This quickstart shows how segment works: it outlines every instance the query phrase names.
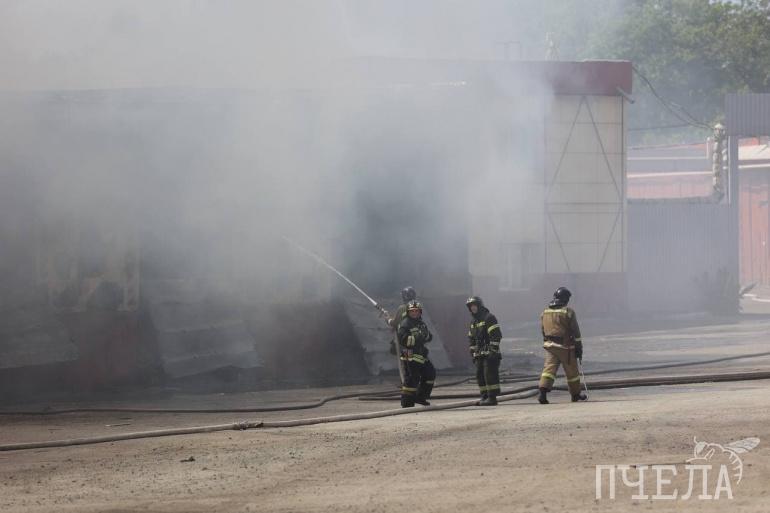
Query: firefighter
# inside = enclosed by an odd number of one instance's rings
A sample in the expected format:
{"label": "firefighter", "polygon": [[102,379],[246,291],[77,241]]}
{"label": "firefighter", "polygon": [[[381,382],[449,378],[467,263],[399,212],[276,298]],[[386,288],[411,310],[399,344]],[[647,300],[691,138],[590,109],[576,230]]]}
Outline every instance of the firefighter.
{"label": "firefighter", "polygon": [[466,305],[472,316],[468,332],[470,353],[476,368],[476,375],[481,397],[480,406],[497,406],[497,396],[500,392],[499,369],[501,359],[500,344],[502,333],[496,317],[485,307],[481,298],[474,295],[466,300]]}
{"label": "firefighter", "polygon": [[546,353],[544,366],[539,383],[539,404],[548,404],[547,393],[551,391],[559,366],[563,365],[570,394],[573,402],[586,400],[587,396],[581,393],[581,386],[578,359],[582,362],[583,350],[581,335],[574,310],[567,306],[572,293],[564,287],[560,287],[555,292],[552,300],[541,315],[541,328]]}
{"label": "firefighter", "polygon": [[394,337],[391,341],[391,345],[390,350],[391,354],[396,355],[398,354],[397,347],[398,347],[398,343],[396,335],[399,325],[407,316],[407,304],[409,301],[416,300],[416,291],[412,286],[406,286],[401,292],[402,304],[397,309],[395,315],[391,318],[387,319],[387,323],[394,333]]}
{"label": "firefighter", "polygon": [[394,316],[387,319],[387,323],[390,327],[393,333],[393,337],[390,342],[390,354],[399,357],[398,364],[399,376],[402,383],[404,380],[405,374],[404,363],[400,358],[400,352],[398,348],[397,331],[400,324],[403,320],[407,318],[407,305],[409,301],[416,300],[416,291],[412,286],[408,286],[402,289],[401,294],[402,304],[399,305]]}
{"label": "firefighter", "polygon": [[415,403],[428,406],[436,374],[435,368],[428,358],[428,351],[426,344],[432,340],[432,335],[422,318],[422,304],[416,300],[411,300],[407,305],[407,316],[399,325],[397,333],[402,363],[405,373],[402,383],[401,400],[401,407],[413,407]]}

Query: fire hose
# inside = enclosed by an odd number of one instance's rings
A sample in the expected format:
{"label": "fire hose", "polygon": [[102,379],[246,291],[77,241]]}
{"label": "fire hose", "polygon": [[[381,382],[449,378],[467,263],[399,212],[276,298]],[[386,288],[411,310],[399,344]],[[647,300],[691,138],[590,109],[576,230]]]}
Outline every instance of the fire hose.
{"label": "fire hose", "polygon": [[[355,392],[347,394],[341,394],[324,397],[316,401],[302,404],[285,404],[263,407],[221,408],[206,409],[196,408],[148,408],[126,407],[82,407],[62,409],[27,410],[0,410],[0,416],[21,416],[25,415],[34,416],[45,416],[76,413],[164,413],[172,414],[219,413],[259,413],[302,410],[317,408],[334,401],[365,396],[374,397],[381,395],[391,395],[396,391],[392,389],[382,391],[372,392]],[[466,383],[474,379],[473,377],[467,377],[462,379],[436,385],[436,388],[454,386]]]}
{"label": "fire hose", "polygon": [[[222,408],[207,409],[195,408],[146,408],[124,407],[82,407],[63,409],[26,410],[0,410],[0,415],[13,416],[45,416],[78,413],[143,413],[166,414],[261,413],[315,409],[333,401],[356,398],[367,401],[386,400],[393,400],[398,398],[398,390],[389,389],[384,391],[368,392],[359,392],[327,396],[313,402],[301,404],[286,404],[264,407]],[[586,372],[585,376],[592,376],[661,369],[712,364],[741,359],[746,359],[770,356],[770,352],[761,352],[710,359],[632,367],[627,367]],[[538,379],[540,375],[530,375],[500,380],[505,383],[519,383]],[[434,395],[433,399],[452,399],[477,397],[476,393],[464,393],[466,394]],[[435,388],[447,387],[459,385],[472,381],[476,377],[468,377],[450,382],[436,384]],[[502,395],[513,392],[503,392]]]}
{"label": "fire hose", "polygon": [[[223,431],[299,427],[330,423],[354,421],[410,414],[464,408],[478,405],[479,400],[467,400],[416,408],[402,408],[371,412],[289,420],[267,421],[248,421],[181,428],[133,432],[115,435],[22,443],[16,443],[0,445],[0,451],[10,451],[87,445],[128,440],[218,432]],[[758,372],[702,374],[685,376],[665,376],[641,378],[631,378],[593,382],[592,389],[603,389],[719,382],[770,379],[770,372],[766,371]],[[499,403],[532,397],[537,394],[537,385],[531,385],[507,392],[497,399]]]}
{"label": "fire hose", "polygon": [[[770,356],[770,352],[760,352],[709,359],[678,362],[631,367],[614,368],[588,372],[584,372],[583,381],[585,383],[585,376],[594,376],[610,374],[615,374],[623,372],[635,372],[693,366],[705,365],[743,359],[757,358]],[[381,393],[377,394],[358,396],[359,400],[368,401],[391,400],[399,399],[397,395]],[[433,395],[432,399],[453,399],[477,397],[479,393],[460,393],[456,394]],[[539,379],[539,374],[509,379],[500,379],[504,383],[519,383]],[[501,392],[502,396],[513,392]],[[594,382],[591,388],[595,387]]]}

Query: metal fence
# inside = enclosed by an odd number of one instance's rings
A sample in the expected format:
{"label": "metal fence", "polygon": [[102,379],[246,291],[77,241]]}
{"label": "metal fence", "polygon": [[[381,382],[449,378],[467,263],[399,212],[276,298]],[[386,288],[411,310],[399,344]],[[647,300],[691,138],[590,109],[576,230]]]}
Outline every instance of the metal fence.
{"label": "metal fence", "polygon": [[631,311],[659,312],[664,313],[689,312],[707,309],[705,296],[720,288],[722,281],[729,280],[737,282],[737,264],[734,251],[730,250],[729,222],[729,205],[704,202],[700,203],[670,202],[651,202],[647,203],[632,203],[628,205],[628,281],[629,307]]}

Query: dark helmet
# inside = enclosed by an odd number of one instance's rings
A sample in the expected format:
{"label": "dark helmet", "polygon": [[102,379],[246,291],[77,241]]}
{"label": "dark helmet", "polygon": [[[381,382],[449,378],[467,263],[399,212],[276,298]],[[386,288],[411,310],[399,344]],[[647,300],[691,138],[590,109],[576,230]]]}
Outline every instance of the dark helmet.
{"label": "dark helmet", "polygon": [[483,301],[480,297],[476,296],[472,296],[467,299],[466,304],[467,307],[470,311],[470,307],[474,304],[478,305],[479,307],[483,307],[484,305]]}
{"label": "dark helmet", "polygon": [[412,286],[408,286],[403,289],[402,288],[401,295],[402,299],[404,302],[408,302],[416,299],[417,295],[415,290]]}
{"label": "dark helmet", "polygon": [[565,304],[570,300],[572,293],[565,287],[559,287],[554,293],[553,298],[559,302]]}
{"label": "dark helmet", "polygon": [[413,300],[409,301],[407,305],[407,312],[418,310],[422,315],[423,308],[422,304],[418,301],[413,299]]}

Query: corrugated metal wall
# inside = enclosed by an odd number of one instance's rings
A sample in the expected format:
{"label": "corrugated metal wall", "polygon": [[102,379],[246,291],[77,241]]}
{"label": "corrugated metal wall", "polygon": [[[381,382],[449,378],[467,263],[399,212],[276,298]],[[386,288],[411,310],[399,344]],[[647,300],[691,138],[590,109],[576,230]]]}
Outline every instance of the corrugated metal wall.
{"label": "corrugated metal wall", "polygon": [[770,94],[744,93],[733,93],[725,95],[725,105],[727,134],[731,136],[754,136],[770,134]]}
{"label": "corrugated metal wall", "polygon": [[705,172],[679,173],[665,173],[628,175],[626,194],[629,199],[660,198],[684,198],[707,197],[713,192],[713,176],[711,171]]}
{"label": "corrugated metal wall", "polygon": [[629,308],[633,311],[658,312],[688,312],[701,310],[705,307],[700,301],[704,277],[713,282],[720,271],[735,274],[737,270],[737,262],[732,262],[729,234],[729,205],[704,203],[654,202],[650,203],[629,203],[628,208],[628,280]]}
{"label": "corrugated metal wall", "polygon": [[764,172],[742,172],[740,179],[740,207],[741,281],[744,285],[756,282],[760,284],[770,285],[770,214],[769,210],[770,196],[770,175]]}

